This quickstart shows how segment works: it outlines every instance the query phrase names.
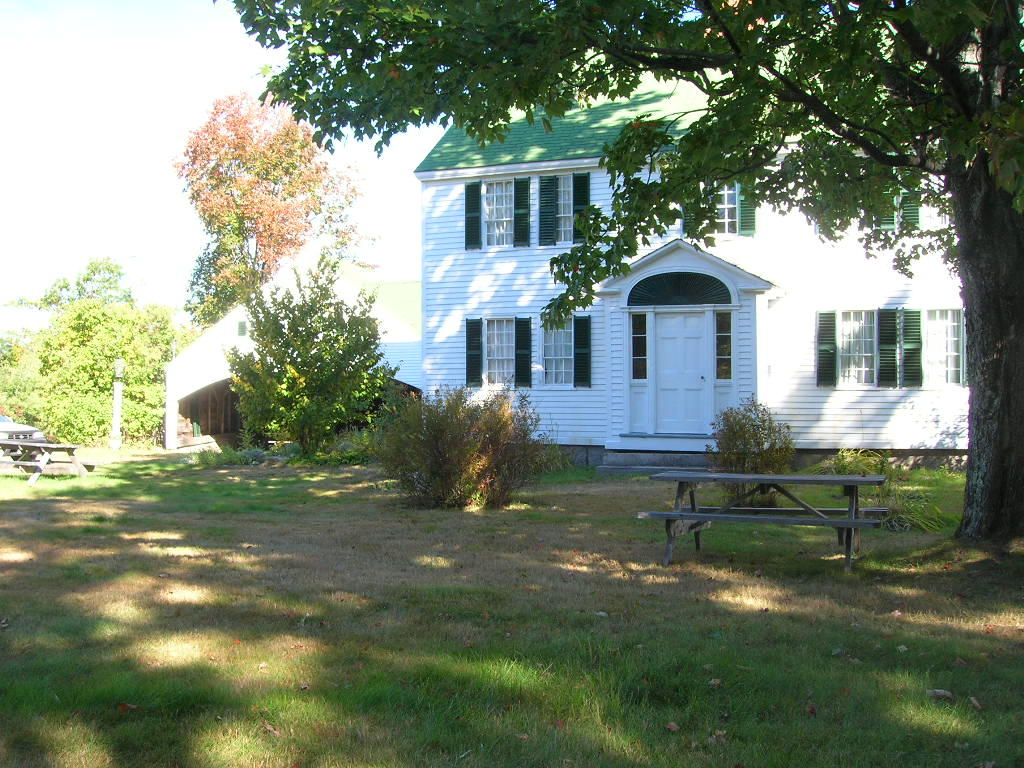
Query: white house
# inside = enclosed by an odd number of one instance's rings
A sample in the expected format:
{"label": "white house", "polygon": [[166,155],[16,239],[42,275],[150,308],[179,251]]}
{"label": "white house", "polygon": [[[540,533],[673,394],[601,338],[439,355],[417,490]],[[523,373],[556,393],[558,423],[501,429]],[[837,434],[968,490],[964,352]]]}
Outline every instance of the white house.
{"label": "white house", "polygon": [[[636,112],[655,111],[665,92],[569,113],[551,132],[522,120],[513,123],[507,141],[481,148],[458,129],[449,130],[416,169],[422,185],[423,390],[464,385],[482,390],[509,385],[527,391],[549,434],[559,443],[615,451],[704,451],[715,413],[753,395],[791,426],[798,449],[830,450],[844,447],[960,451],[966,448],[967,391],[963,373],[963,313],[957,280],[939,260],[917,262],[912,280],[898,274],[887,260],[867,260],[854,234],[839,244],[823,244],[800,214],[781,215],[747,205],[738,186],[719,191],[718,238],[712,253],[691,245],[682,229],[656,242],[633,264],[630,273],[601,284],[597,301],[561,330],[543,330],[540,311],[559,290],[549,272],[550,257],[572,246],[574,211],[589,204],[609,206],[609,179],[598,163],[602,148]],[[926,216],[905,200],[893,216]]]}
{"label": "white house", "polygon": [[[237,409],[237,397],[229,386],[231,376],[225,352],[233,348],[243,352],[251,351],[252,343],[248,336],[248,321],[244,307],[236,307],[217,323],[206,330],[166,366],[165,447],[171,450],[196,441],[231,440],[237,435],[241,422]],[[418,281],[373,282],[372,277],[347,264],[337,290],[344,300],[353,301],[360,287],[376,295],[373,313],[380,325],[381,347],[386,363],[398,369],[395,379],[418,390],[420,382],[420,287]]]}

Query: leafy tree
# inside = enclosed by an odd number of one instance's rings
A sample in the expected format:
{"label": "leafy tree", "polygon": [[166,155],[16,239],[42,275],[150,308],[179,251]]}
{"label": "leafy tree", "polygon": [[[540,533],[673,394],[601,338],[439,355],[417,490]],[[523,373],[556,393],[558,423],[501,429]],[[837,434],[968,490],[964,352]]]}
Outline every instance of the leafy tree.
{"label": "leafy tree", "polygon": [[248,432],[289,439],[299,444],[305,456],[322,449],[339,425],[365,422],[370,408],[381,396],[394,371],[383,362],[376,319],[370,315],[373,299],[362,293],[352,306],[335,296],[339,273],[337,260],[322,255],[317,267],[304,279],[297,273],[294,293],[275,288],[253,292],[246,304],[249,316],[249,335],[255,347],[253,353],[228,352],[234,390],[239,394],[239,408]]}
{"label": "leafy tree", "polygon": [[72,283],[65,278],[60,278],[56,280],[37,303],[40,308],[51,310],[62,309],[72,302],[83,299],[95,299],[103,303],[133,302],[131,291],[123,285],[124,275],[123,267],[109,258],[92,259],[87,265],[84,272]]}
{"label": "leafy tree", "polygon": [[324,251],[336,255],[354,236],[344,212],[356,193],[350,179],[329,169],[325,153],[313,141],[310,127],[296,122],[287,108],[240,95],[217,100],[206,123],[190,136],[178,170],[209,237],[208,245],[198,260],[190,282],[190,298],[185,306],[199,324],[206,326],[218,321],[231,308],[243,302],[274,275],[283,259],[295,256],[307,241],[314,237],[324,243]]}
{"label": "leafy tree", "polygon": [[94,297],[70,302],[54,319],[50,327],[40,333],[38,342],[43,396],[42,427],[59,439],[79,443],[98,443],[110,434],[114,360],[119,357],[125,360],[122,426],[124,439],[129,442],[155,442],[163,423],[164,403],[164,366],[171,359],[176,342],[184,341],[185,332],[175,326],[170,308],[155,306],[137,307],[129,303],[106,303]]}
{"label": "leafy tree", "polygon": [[24,424],[37,425],[42,423],[42,410],[44,402],[42,392],[43,379],[39,370],[40,365],[37,347],[31,334],[0,337],[0,412]]}
{"label": "leafy tree", "polygon": [[548,308],[554,317],[591,302],[595,283],[624,271],[646,233],[662,231],[677,214],[673,203],[687,204],[698,238],[709,231],[711,208],[702,190],[733,179],[744,184],[753,202],[803,210],[827,239],[892,212],[894,195],[912,194],[950,216],[950,226],[931,233],[912,232],[906,222],[895,233],[866,236],[868,251],[891,246],[903,268],[924,248],[941,249],[961,277],[969,342],[966,367],[971,386],[970,447],[962,536],[1000,538],[1024,532],[1024,392],[1019,385],[1024,369],[1024,171],[1021,3],[1014,0],[882,0],[808,3],[803,0],[629,0],[613,3],[572,0],[450,3],[439,0],[339,4],[318,0],[234,0],[246,27],[267,47],[288,47],[288,62],[268,86],[326,139],[350,128],[357,136],[380,135],[382,144],[408,126],[452,121],[483,142],[502,138],[514,109],[549,119],[601,96],[623,97],[635,92],[643,75],[689,84],[703,95],[704,107],[671,120],[636,116],[603,159],[615,186],[608,217],[591,208],[583,225],[588,241],[552,260],[552,272],[566,289]]}

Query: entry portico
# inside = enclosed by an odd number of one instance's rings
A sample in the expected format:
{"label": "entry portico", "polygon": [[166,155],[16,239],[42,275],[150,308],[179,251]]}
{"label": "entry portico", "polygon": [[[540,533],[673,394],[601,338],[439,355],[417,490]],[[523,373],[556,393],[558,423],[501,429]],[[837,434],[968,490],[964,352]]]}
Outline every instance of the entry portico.
{"label": "entry portico", "polygon": [[625,406],[618,421],[613,416],[606,446],[613,449],[699,451],[707,444],[715,414],[757,392],[757,298],[773,287],[769,282],[681,240],[674,240],[635,262],[629,274],[608,281],[599,292],[611,338],[619,341],[609,345],[612,398],[620,397]]}

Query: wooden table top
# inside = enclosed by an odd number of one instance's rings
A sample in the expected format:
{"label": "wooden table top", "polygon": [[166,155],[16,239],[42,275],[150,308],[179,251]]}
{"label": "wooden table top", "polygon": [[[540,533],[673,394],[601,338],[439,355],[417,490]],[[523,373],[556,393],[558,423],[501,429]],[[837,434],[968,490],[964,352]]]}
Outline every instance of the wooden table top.
{"label": "wooden table top", "polygon": [[797,474],[769,474],[718,472],[695,470],[673,470],[650,475],[651,479],[678,482],[698,483],[705,482],[713,483],[801,485],[881,486],[887,479],[882,475],[846,475],[824,474],[819,475]]}
{"label": "wooden table top", "polygon": [[81,446],[74,444],[61,444],[27,440],[0,440],[0,447],[10,447],[27,449],[34,448],[49,450],[60,450],[65,451],[76,450]]}

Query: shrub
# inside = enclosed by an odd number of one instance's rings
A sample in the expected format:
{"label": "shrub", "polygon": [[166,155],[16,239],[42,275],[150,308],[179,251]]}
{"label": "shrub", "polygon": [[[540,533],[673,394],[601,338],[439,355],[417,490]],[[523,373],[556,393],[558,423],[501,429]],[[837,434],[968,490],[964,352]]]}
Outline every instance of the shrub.
{"label": "shrub", "polygon": [[882,523],[886,529],[893,531],[904,531],[914,528],[926,531],[936,531],[942,528],[943,522],[940,512],[924,491],[907,487],[903,474],[898,466],[892,463],[886,453],[863,449],[841,449],[833,456],[818,464],[818,472],[825,474],[847,474],[860,475],[877,474],[885,476],[886,482],[880,488],[862,491],[862,504],[866,506],[877,506],[889,509]]}
{"label": "shrub", "polygon": [[477,427],[481,435],[481,463],[477,485],[477,497],[485,507],[501,507],[507,504],[513,492],[529,482],[543,467],[548,454],[547,444],[535,438],[540,420],[539,415],[531,408],[525,395],[521,394],[515,398],[505,392],[489,398],[481,404]]}
{"label": "shrub", "polygon": [[475,401],[467,389],[442,389],[421,398],[406,398],[390,418],[380,423],[372,447],[373,455],[380,461],[385,475],[396,481],[400,489],[417,504],[430,507],[464,506],[473,499],[487,507],[506,504],[512,492],[523,485],[543,468],[547,449],[535,433],[540,420],[524,395],[514,399],[509,392],[496,392]]}
{"label": "shrub", "polygon": [[[731,472],[754,473],[780,473],[788,471],[795,451],[789,425],[776,420],[768,407],[751,398],[739,406],[725,409],[718,414],[712,424],[716,447],[708,445],[705,451],[713,468]],[[775,496],[775,492],[762,496],[757,496],[751,500],[754,506],[775,506]],[[743,483],[726,487],[729,492],[739,495],[748,492],[751,488]]]}

